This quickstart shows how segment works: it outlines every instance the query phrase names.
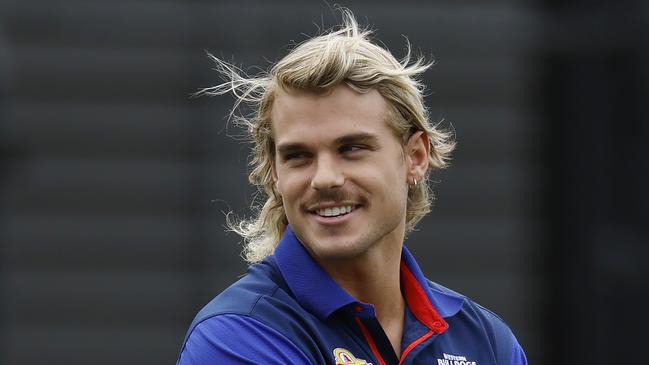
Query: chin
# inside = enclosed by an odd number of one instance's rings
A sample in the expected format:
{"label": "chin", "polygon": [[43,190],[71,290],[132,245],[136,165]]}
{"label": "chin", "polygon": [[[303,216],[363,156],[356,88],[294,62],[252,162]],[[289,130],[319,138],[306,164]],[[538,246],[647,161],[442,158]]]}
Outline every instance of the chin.
{"label": "chin", "polygon": [[329,228],[305,226],[292,226],[295,234],[312,256],[318,260],[339,260],[352,259],[360,256],[367,252],[369,248],[368,240],[363,238],[358,229],[349,229],[350,227]]}
{"label": "chin", "polygon": [[336,238],[337,237],[324,238],[319,238],[316,245],[312,245],[305,243],[304,244],[317,259],[328,260],[347,260],[357,258],[367,251],[368,247],[362,243],[355,240]]}

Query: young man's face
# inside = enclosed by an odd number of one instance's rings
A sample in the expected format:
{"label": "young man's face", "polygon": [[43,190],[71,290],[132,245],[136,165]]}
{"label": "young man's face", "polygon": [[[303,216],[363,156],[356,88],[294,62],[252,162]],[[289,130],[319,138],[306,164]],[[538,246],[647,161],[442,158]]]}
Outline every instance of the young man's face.
{"label": "young man's face", "polygon": [[[400,244],[404,238],[408,182],[412,180],[412,160],[387,124],[389,109],[383,97],[375,89],[362,95],[341,84],[325,95],[295,91],[279,91],[273,105],[271,115],[276,151],[274,174],[288,220],[297,236],[318,261],[354,259],[387,245]],[[427,164],[427,147],[422,147],[426,137],[419,137],[420,141],[407,143],[425,150]]]}

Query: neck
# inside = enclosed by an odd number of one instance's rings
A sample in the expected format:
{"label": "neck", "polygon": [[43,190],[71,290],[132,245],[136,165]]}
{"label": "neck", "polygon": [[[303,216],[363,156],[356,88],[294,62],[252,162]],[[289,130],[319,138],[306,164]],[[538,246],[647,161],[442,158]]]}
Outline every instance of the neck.
{"label": "neck", "polygon": [[391,343],[396,354],[400,357],[405,303],[401,292],[400,279],[401,244],[395,244],[387,248],[374,250],[352,260],[329,262],[319,262],[326,272],[344,289],[359,301],[374,305],[378,320]]}

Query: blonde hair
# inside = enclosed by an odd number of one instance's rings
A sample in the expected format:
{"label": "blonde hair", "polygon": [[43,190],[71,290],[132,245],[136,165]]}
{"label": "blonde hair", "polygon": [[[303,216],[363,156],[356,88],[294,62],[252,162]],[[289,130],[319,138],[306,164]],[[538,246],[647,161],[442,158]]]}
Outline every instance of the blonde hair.
{"label": "blonde hair", "polygon": [[[267,72],[257,77],[249,77],[239,69],[211,55],[224,82],[218,85],[202,90],[197,94],[218,95],[232,93],[237,99],[230,115],[231,119],[246,129],[252,142],[251,171],[248,178],[266,198],[263,204],[254,203],[253,208],[256,214],[253,218],[236,221],[228,215],[228,226],[243,237],[245,242],[243,256],[250,263],[257,262],[272,254],[283,234],[288,223],[281,198],[273,181],[272,172],[275,155],[275,147],[272,133],[270,111],[278,88],[320,92],[325,92],[343,83],[361,93],[375,89],[387,100],[392,109],[391,124],[395,134],[404,144],[413,133],[420,131],[427,133],[430,143],[429,170],[445,168],[455,145],[451,133],[429,123],[427,110],[423,102],[424,86],[417,77],[432,65],[419,56],[411,63],[411,48],[408,42],[406,56],[400,62],[387,50],[370,41],[371,31],[359,27],[351,11],[341,8],[342,24],[338,27],[305,41],[297,46]],[[431,209],[433,195],[427,183],[428,172],[419,183],[409,190],[406,214],[406,233],[411,232],[415,226]],[[238,116],[234,113],[241,103],[250,105],[255,110],[251,116]]]}

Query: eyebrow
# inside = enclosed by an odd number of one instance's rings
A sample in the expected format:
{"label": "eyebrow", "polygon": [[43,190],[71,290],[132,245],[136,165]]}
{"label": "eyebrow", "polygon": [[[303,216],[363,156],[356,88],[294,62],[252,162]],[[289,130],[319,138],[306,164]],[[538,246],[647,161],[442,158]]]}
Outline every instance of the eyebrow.
{"label": "eyebrow", "polygon": [[335,139],[334,143],[337,145],[352,143],[378,143],[378,138],[375,134],[364,132],[358,132],[360,133],[355,133],[347,135],[342,136]]}
{"label": "eyebrow", "polygon": [[[342,145],[352,143],[365,143],[374,144],[378,143],[378,138],[375,134],[364,132],[360,132],[341,136],[334,140],[334,145]],[[276,146],[276,149],[279,154],[285,154],[296,151],[308,149],[308,148],[304,143],[298,142],[287,142]]]}

